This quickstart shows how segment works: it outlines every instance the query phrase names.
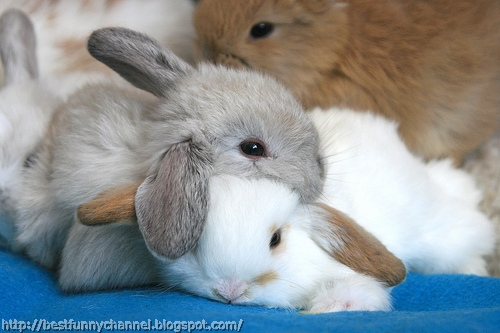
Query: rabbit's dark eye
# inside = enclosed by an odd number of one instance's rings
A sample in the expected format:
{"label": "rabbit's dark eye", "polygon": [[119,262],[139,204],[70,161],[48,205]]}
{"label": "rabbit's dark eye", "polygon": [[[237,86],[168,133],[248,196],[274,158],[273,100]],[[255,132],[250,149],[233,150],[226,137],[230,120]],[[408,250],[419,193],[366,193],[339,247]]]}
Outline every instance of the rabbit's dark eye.
{"label": "rabbit's dark eye", "polygon": [[278,230],[274,232],[271,238],[270,243],[270,248],[273,249],[275,248],[280,244],[281,240],[281,231],[279,228]]}
{"label": "rabbit's dark eye", "polygon": [[260,141],[255,139],[250,139],[252,140],[247,140],[242,142],[240,145],[241,152],[247,156],[247,157],[254,158],[266,157],[268,156],[267,151],[264,144]]}
{"label": "rabbit's dark eye", "polygon": [[270,35],[274,30],[274,25],[271,23],[265,22],[262,22],[258,23],[253,26],[252,27],[250,31],[250,36],[253,38],[257,39],[266,37]]}

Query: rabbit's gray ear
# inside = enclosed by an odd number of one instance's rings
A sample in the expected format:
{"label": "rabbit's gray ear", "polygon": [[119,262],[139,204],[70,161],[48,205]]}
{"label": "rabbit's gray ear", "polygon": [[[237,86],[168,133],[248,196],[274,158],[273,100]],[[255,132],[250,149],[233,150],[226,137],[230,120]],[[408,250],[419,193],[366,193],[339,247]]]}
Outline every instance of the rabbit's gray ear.
{"label": "rabbit's gray ear", "polygon": [[151,38],[141,33],[124,28],[103,28],[93,32],[88,39],[87,48],[89,52],[92,56],[112,69],[132,84],[159,97],[164,97],[166,92],[173,84],[178,77],[183,76],[195,69],[179,58],[172,52]]}
{"label": "rabbit's gray ear", "polygon": [[211,148],[203,144],[194,144],[191,140],[174,145],[166,154],[161,163],[157,174],[149,177],[138,188],[135,200],[135,206],[138,223],[148,248],[156,255],[173,259],[180,257],[196,245],[200,237],[207,217],[209,200],[208,194],[209,180],[213,169]]}
{"label": "rabbit's gray ear", "polygon": [[357,272],[372,276],[389,286],[394,286],[403,282],[406,277],[406,269],[402,261],[393,254],[375,237],[359,225],[352,219],[341,212],[326,205],[317,205],[313,211],[316,217],[311,226],[310,234],[313,240],[333,257],[338,261]]}
{"label": "rabbit's gray ear", "polygon": [[8,85],[12,83],[30,79],[34,79],[38,78],[38,65],[36,55],[36,37],[33,25],[30,19],[25,13],[18,9],[9,9],[3,13],[0,19],[0,54],[5,75],[5,84]]}

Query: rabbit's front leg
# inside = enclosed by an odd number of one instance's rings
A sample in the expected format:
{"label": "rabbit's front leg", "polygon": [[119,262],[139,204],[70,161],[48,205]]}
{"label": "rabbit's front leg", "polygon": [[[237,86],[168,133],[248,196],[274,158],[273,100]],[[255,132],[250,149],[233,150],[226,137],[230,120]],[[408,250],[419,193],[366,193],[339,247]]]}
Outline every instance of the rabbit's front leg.
{"label": "rabbit's front leg", "polygon": [[391,302],[390,289],[384,286],[383,284],[372,277],[356,273],[352,275],[321,283],[318,289],[309,302],[309,307],[305,309],[304,313],[320,313],[346,311],[387,311],[391,310]]}

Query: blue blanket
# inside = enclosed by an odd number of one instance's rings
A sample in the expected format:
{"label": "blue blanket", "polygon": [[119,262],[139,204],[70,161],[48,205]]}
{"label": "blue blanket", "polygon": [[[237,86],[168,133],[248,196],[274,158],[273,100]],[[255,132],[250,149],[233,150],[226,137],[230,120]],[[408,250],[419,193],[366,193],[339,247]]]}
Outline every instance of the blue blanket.
{"label": "blue blanket", "polygon": [[118,331],[127,328],[131,331],[141,327],[147,330],[159,329],[175,332],[202,329],[204,325],[213,331],[224,328],[241,328],[241,332],[359,332],[376,331],[391,332],[500,332],[500,278],[459,275],[431,275],[409,274],[407,281],[393,289],[394,312],[347,312],[316,315],[307,315],[292,311],[257,307],[228,305],[184,294],[152,288],[113,291],[73,295],[62,294],[58,289],[55,278],[52,274],[21,257],[0,249],[0,318],[3,330],[8,329],[20,331],[26,328],[45,331],[49,328],[56,330],[74,330],[88,327],[105,332]]}

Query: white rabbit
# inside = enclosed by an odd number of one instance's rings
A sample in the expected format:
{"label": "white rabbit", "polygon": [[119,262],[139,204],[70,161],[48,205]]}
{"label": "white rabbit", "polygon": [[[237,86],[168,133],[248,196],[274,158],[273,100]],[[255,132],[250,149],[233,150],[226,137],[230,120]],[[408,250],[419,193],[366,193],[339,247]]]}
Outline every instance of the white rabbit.
{"label": "white rabbit", "polygon": [[173,286],[197,295],[228,303],[297,309],[312,313],[352,310],[386,311],[391,309],[390,287],[402,282],[406,275],[405,266],[377,240],[344,214],[327,206],[315,205],[300,205],[297,195],[281,184],[267,180],[244,180],[233,177],[219,177],[213,179],[211,185],[211,204],[206,226],[196,247],[178,259],[165,261],[162,266],[162,282],[168,286]]}
{"label": "white rabbit", "polygon": [[[0,214],[6,220],[11,219],[13,206],[12,188],[17,187],[23,164],[29,163],[29,156],[45,134],[53,113],[73,91],[79,88],[87,82],[93,81],[97,82],[103,78],[83,78],[80,74],[75,74],[45,78],[39,78],[36,50],[37,43],[32,21],[17,9],[10,9],[3,13],[0,20],[0,54],[5,75],[5,84],[0,91]],[[13,232],[10,223],[0,223],[0,235],[10,240]]]}
{"label": "white rabbit", "polygon": [[[4,12],[0,20],[0,54],[5,74],[5,85],[0,91],[0,215],[8,220],[14,205],[11,195],[11,190],[18,180],[20,171],[28,156],[42,138],[53,111],[63,101],[55,95],[47,85],[38,82],[38,68],[35,54],[36,42],[31,21],[15,11]],[[7,223],[1,223],[0,228],[0,234],[9,240],[12,236],[12,231]]]}
{"label": "white rabbit", "polygon": [[[207,64],[195,69],[155,41],[142,34],[123,28],[105,28],[94,32],[89,38],[88,47],[90,53],[140,89],[113,84],[89,85],[74,93],[54,114],[45,136],[22,168],[22,185],[14,187],[16,237],[14,247],[45,267],[57,268],[69,231],[74,223],[76,209],[106,190],[125,187],[132,193],[133,212],[143,236],[142,242],[156,257],[178,258],[196,244],[205,221],[209,202],[208,184],[212,175],[233,174],[245,178],[269,178],[283,183],[299,195],[302,202],[312,201],[319,195],[323,182],[323,168],[316,129],[300,105],[284,87],[273,79],[257,73],[231,70]],[[130,211],[111,216],[106,215],[110,209],[107,204],[97,213],[86,214],[82,209],[80,218],[89,223],[103,223],[122,220]],[[116,265],[115,269],[129,271],[114,258]],[[132,265],[140,266],[146,261],[132,260]],[[88,276],[79,272],[82,284]],[[69,265],[78,266],[77,260],[70,260]],[[133,284],[142,284],[143,278],[139,277]],[[104,278],[100,282],[103,288],[108,283]],[[123,276],[115,272],[114,279]]]}
{"label": "white rabbit", "polygon": [[485,215],[479,211],[478,205],[481,199],[481,194],[470,175],[464,171],[454,168],[451,160],[424,162],[410,153],[398,135],[396,123],[370,113],[360,114],[352,111],[333,108],[327,111],[317,109],[312,111],[311,116],[319,131],[326,165],[326,180],[321,199],[325,203],[347,214],[380,240],[388,249],[404,262],[409,270],[424,273],[444,273],[487,274],[485,260],[481,257],[493,251],[495,236],[493,225]]}
{"label": "white rabbit", "polygon": [[93,30],[104,27],[120,26],[136,30],[147,34],[158,40],[183,59],[193,63],[193,48],[194,30],[191,17],[194,5],[191,0],[122,0],[118,1],[108,0],[67,1],[63,0],[5,0],[0,2],[0,13],[10,8],[17,8],[27,13],[33,22],[39,43],[39,47],[37,52],[40,72],[42,78],[54,75],[66,75],[70,73],[80,73],[82,80],[102,76],[109,77],[112,72],[105,66],[93,60],[86,50],[86,41],[88,36]]}

